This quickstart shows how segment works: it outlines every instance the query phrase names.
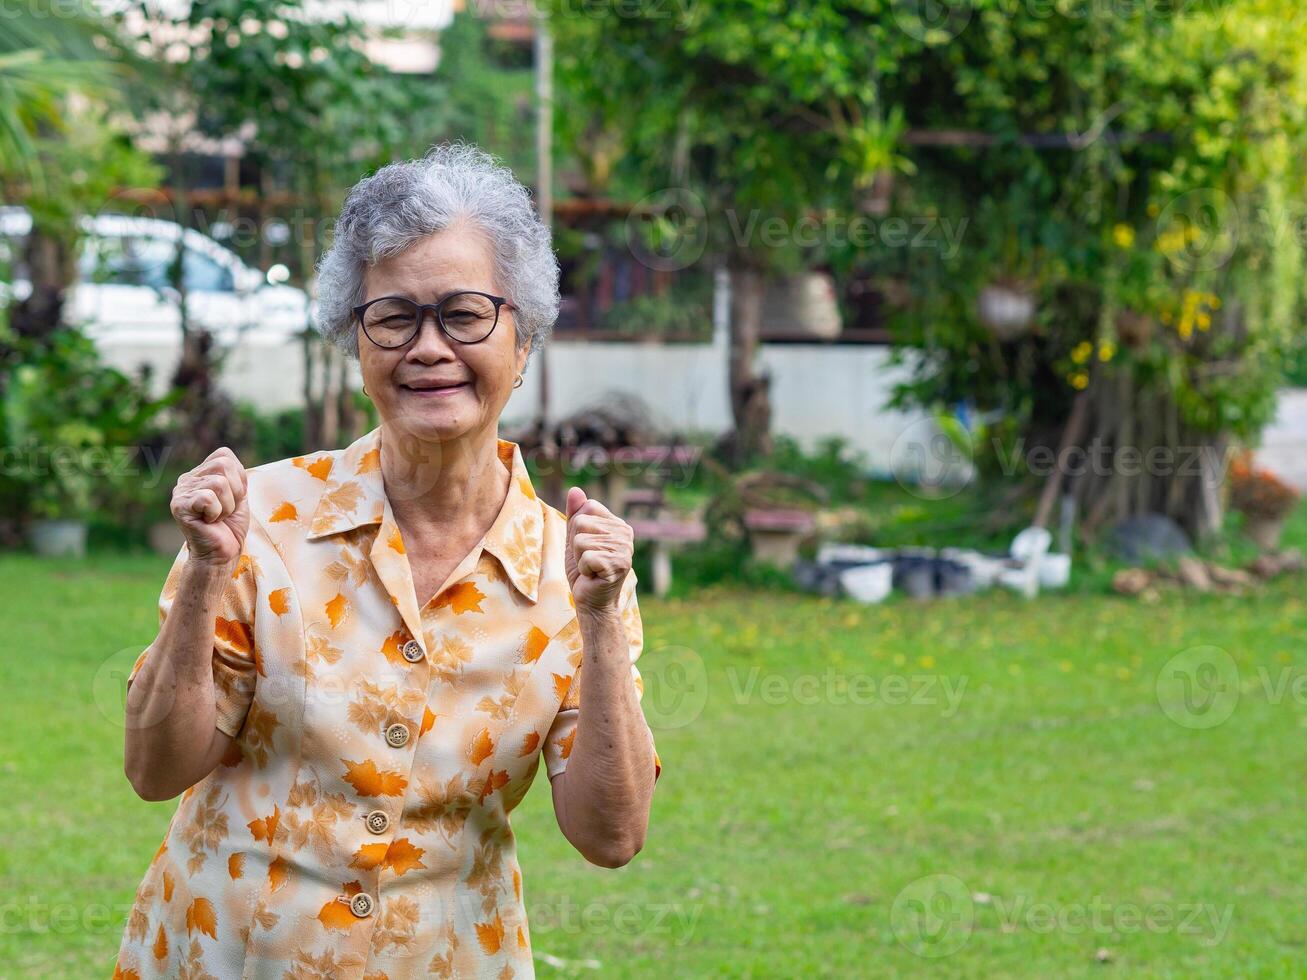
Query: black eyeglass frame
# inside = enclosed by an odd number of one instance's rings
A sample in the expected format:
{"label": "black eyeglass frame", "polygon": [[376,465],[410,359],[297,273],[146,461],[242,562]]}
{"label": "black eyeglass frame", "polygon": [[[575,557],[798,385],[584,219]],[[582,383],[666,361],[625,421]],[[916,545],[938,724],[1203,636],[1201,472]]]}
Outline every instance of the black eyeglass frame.
{"label": "black eyeglass frame", "polygon": [[[502,308],[517,310],[516,306],[503,297],[476,290],[460,290],[448,295],[435,304],[418,303],[409,297],[390,295],[378,297],[353,308],[352,312],[369,341],[379,348],[391,350],[405,347],[417,337],[426,318],[426,310],[434,311],[438,327],[449,339],[460,344],[474,344],[483,342],[494,332],[499,321]],[[492,301],[495,306],[495,320],[490,329],[477,340],[467,341],[454,336],[444,322],[442,309],[447,302],[461,296],[470,294],[481,296]],[[392,345],[379,344],[368,332],[364,318],[365,311],[374,304],[389,300],[398,300],[411,304],[416,311],[413,333],[399,343]]]}

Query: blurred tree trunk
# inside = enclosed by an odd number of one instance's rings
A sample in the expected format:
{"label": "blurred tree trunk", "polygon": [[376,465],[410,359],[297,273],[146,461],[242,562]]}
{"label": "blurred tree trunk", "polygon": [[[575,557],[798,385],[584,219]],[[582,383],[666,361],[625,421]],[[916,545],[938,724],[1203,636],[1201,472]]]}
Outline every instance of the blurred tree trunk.
{"label": "blurred tree trunk", "polygon": [[729,389],[734,430],[723,439],[724,455],[733,467],[742,467],[755,455],[768,455],[771,451],[771,433],[770,376],[756,370],[765,283],[762,273],[752,266],[741,264],[731,269],[731,320],[729,338],[728,369]]}
{"label": "blurred tree trunk", "polygon": [[24,258],[29,270],[31,293],[21,302],[15,305],[10,314],[11,327],[18,336],[40,342],[49,337],[61,325],[67,289],[72,286],[76,278],[75,244],[67,238],[47,230],[34,218],[24,251]]}

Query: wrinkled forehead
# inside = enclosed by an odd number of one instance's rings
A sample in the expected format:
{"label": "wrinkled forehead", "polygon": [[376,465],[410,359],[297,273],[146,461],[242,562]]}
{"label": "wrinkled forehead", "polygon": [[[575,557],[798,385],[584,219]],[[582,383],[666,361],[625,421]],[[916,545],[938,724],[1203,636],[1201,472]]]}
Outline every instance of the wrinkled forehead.
{"label": "wrinkled forehead", "polygon": [[383,295],[401,295],[423,302],[432,302],[452,291],[466,289],[498,293],[499,284],[494,273],[493,251],[488,237],[483,231],[466,221],[419,239],[403,249],[382,257],[364,270],[364,301]]}

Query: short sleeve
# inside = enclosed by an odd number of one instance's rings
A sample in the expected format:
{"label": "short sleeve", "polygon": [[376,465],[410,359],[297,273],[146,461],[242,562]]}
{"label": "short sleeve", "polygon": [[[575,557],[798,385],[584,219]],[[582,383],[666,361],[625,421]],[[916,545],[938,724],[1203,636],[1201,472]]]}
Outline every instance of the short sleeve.
{"label": "short sleeve", "polygon": [[[258,589],[258,568],[249,548],[251,534],[246,535],[246,547],[234,567],[222,597],[214,625],[212,663],[217,708],[216,727],[233,738],[240,732],[253,699],[257,669],[254,620]],[[159,624],[161,628],[175,601],[183,570],[189,558],[188,546],[183,544],[167,575],[159,599]],[[127,680],[128,688],[153,651],[152,644],[137,659]]]}
{"label": "short sleeve", "polygon": [[[580,687],[582,672],[578,666],[545,740],[543,750],[548,775],[551,780],[565,770],[575,737],[580,705]],[[643,626],[636,593],[636,576],[632,569],[624,583],[620,603],[622,624],[626,633],[632,677],[638,699],[642,699],[644,686],[637,662],[643,651]],[[661,760],[654,749],[655,782],[661,772]]]}

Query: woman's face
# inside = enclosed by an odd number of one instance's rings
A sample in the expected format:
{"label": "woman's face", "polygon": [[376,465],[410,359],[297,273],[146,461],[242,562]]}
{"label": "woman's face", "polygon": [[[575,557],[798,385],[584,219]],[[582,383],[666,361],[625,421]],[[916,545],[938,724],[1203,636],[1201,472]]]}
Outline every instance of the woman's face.
{"label": "woman's face", "polygon": [[[391,349],[376,346],[357,323],[359,358],[364,384],[384,424],[424,442],[451,442],[482,431],[497,432],[497,424],[516,378],[525,366],[528,346],[517,347],[514,312],[505,306],[491,335],[478,343],[464,344],[447,337],[428,310],[417,335],[407,346]],[[492,251],[484,233],[463,222],[421,240],[402,252],[381,260],[364,274],[365,302],[384,296],[402,296],[420,303],[435,304],[450,293],[468,289],[503,296],[493,273]]]}

